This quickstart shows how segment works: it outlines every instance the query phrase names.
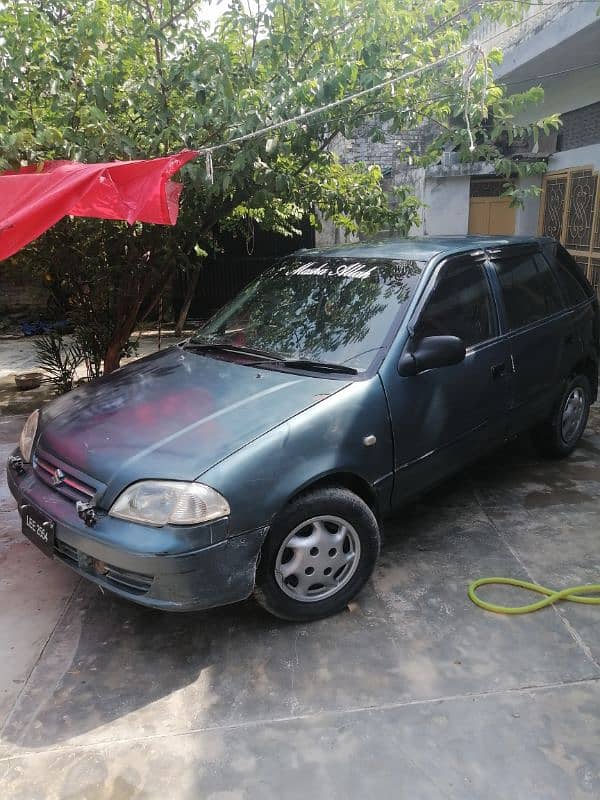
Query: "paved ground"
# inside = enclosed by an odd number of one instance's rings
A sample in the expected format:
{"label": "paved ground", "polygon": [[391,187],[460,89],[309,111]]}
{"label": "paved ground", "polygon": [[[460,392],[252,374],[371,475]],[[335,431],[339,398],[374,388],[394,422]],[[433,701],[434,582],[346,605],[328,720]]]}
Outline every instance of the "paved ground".
{"label": "paved ground", "polygon": [[[16,372],[24,372],[36,370],[36,360],[35,343],[38,337],[26,337],[14,339],[0,337],[0,380],[10,377]],[[138,353],[141,356],[154,351],[157,347],[157,332],[145,331],[143,335],[139,338]],[[183,336],[175,337],[170,330],[170,335],[163,336],[163,346],[167,346],[174,342],[181,340]],[[135,333],[132,338],[137,339],[139,333]],[[186,331],[186,336],[191,331]]]}
{"label": "paved ground", "polygon": [[[16,392],[14,378],[15,373],[23,373],[39,371],[35,347],[36,337],[13,339],[0,337],[0,416],[26,414],[38,407],[50,397],[53,391],[50,385],[44,383],[36,390],[24,392]],[[139,338],[137,358],[155,351],[157,347],[157,336],[148,330]],[[169,346],[182,338],[171,335],[163,336],[162,343],[163,347]],[[83,377],[86,369],[81,365],[77,373],[77,377]],[[134,334],[133,339],[137,338],[138,334]]]}
{"label": "paved ground", "polygon": [[[82,800],[289,798],[414,798],[418,800],[570,800],[600,797],[600,609],[573,605],[515,618],[487,614],[472,606],[465,595],[467,583],[478,576],[505,575],[529,578],[554,586],[600,581],[600,412],[596,410],[580,450],[566,463],[539,462],[525,442],[516,442],[410,507],[387,530],[387,544],[373,580],[351,612],[311,625],[289,625],[270,618],[251,602],[196,615],[164,615],[121,602],[76,579],[64,566],[47,560],[19,535],[19,522],[3,483],[0,487],[0,720],[0,781],[2,798]],[[4,456],[16,438],[22,417],[0,419],[0,456]],[[508,600],[500,589],[492,597]]]}

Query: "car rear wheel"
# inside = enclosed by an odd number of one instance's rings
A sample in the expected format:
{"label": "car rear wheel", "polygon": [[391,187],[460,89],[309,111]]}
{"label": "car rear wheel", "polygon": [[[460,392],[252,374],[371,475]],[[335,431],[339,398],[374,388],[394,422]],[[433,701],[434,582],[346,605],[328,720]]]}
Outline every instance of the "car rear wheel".
{"label": "car rear wheel", "polygon": [[329,487],[312,491],[300,496],[282,511],[274,521],[262,551],[257,577],[256,599],[271,613],[281,618],[294,621],[311,621],[340,612],[357,595],[371,575],[379,552],[380,536],[377,521],[372,511],[362,499],[347,489]]}
{"label": "car rear wheel", "polygon": [[591,401],[591,392],[589,380],[583,375],[578,375],[569,380],[551,417],[542,423],[533,430],[533,440],[540,453],[548,458],[562,458],[568,456],[576,447],[585,429],[587,423]]}

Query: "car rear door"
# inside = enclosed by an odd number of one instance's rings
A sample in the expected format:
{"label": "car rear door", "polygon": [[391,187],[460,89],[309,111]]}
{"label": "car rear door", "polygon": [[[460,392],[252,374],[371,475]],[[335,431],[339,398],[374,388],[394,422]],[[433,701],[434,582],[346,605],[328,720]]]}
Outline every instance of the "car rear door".
{"label": "car rear door", "polygon": [[499,322],[484,253],[480,251],[446,259],[438,268],[411,322],[412,335],[406,347],[414,347],[422,337],[436,335],[455,335],[463,339],[467,350],[464,361],[456,365],[429,370],[407,378],[398,374],[397,363],[390,364],[382,375],[390,409],[394,441],[395,474],[393,500],[396,505],[459,469],[463,465],[503,440],[506,432],[511,380],[510,355],[506,338],[499,337]]}
{"label": "car rear door", "polygon": [[581,353],[581,340],[573,313],[569,308],[556,278],[542,254],[538,244],[523,246],[510,246],[488,251],[500,298],[501,324],[508,338],[513,376],[509,420],[509,434],[517,434],[529,428],[550,414],[563,383]]}

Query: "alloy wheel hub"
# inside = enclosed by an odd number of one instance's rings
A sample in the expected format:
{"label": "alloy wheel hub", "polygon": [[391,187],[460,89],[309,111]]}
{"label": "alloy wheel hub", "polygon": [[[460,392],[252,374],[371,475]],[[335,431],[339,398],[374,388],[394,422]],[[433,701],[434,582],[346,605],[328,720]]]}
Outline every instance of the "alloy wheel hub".
{"label": "alloy wheel hub", "polygon": [[561,434],[564,442],[567,444],[571,443],[578,433],[583,418],[585,407],[585,400],[583,391],[580,387],[576,387],[571,390],[563,409],[561,423]]}

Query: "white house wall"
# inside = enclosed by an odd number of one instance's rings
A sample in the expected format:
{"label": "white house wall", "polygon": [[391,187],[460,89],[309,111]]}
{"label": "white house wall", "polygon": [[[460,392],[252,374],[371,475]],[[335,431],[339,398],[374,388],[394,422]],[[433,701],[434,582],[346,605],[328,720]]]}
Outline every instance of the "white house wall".
{"label": "white house wall", "polygon": [[556,171],[572,167],[578,167],[593,166],[596,170],[600,170],[600,143],[557,153],[550,158],[548,164],[548,171]]}
{"label": "white house wall", "polygon": [[[598,102],[600,98],[600,66],[591,68],[570,73],[541,81],[533,81],[528,85],[542,85],[544,92],[544,100],[540,103],[535,105],[531,104],[519,114],[515,115],[515,123],[524,125],[553,114],[562,114]],[[527,84],[516,84],[508,87],[516,92],[528,88]],[[597,60],[600,60],[600,40]]]}
{"label": "white house wall", "polygon": [[[524,203],[523,207],[517,207],[515,217],[515,235],[534,235],[537,233],[539,214],[539,197],[534,196],[527,199]],[[521,179],[520,184],[520,188],[527,188],[533,186],[541,189],[541,176],[536,176],[531,178]]]}
{"label": "white house wall", "polygon": [[426,206],[422,213],[423,220],[422,225],[424,235],[466,234],[468,230],[470,183],[470,176],[463,176],[459,177],[437,178],[426,178],[424,192],[424,201]]}

